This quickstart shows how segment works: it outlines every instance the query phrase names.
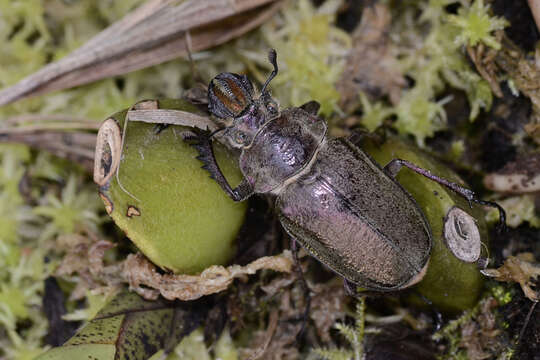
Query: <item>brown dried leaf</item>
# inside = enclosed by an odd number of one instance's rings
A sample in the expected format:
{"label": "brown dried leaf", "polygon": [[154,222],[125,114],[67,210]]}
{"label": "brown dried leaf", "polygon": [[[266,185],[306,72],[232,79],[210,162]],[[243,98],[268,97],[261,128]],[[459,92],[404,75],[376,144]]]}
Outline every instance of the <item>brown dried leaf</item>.
{"label": "brown dried leaf", "polygon": [[363,91],[372,100],[387,94],[393,104],[398,104],[401,91],[406,84],[403,74],[399,71],[395,48],[388,36],[391,22],[391,15],[387,6],[380,3],[364,8],[361,25],[356,29],[353,35],[353,48],[349,55],[342,79],[337,85],[337,89],[341,93],[342,105],[346,110],[358,102],[358,92]]}
{"label": "brown dried leaf", "polygon": [[255,274],[258,270],[267,269],[282,272],[291,272],[293,264],[292,256],[290,251],[284,251],[281,255],[262,257],[245,266],[233,265],[226,267],[214,265],[208,268],[198,275],[177,275],[167,274],[163,275],[158,273],[156,267],[140,254],[134,255],[129,255],[124,264],[122,276],[129,283],[131,288],[147,299],[154,299],[160,294],[167,299],[193,300],[204,296],[225,290],[232,282],[236,278],[248,275]]}
{"label": "brown dried leaf", "polygon": [[503,265],[497,269],[490,269],[482,270],[483,274],[494,278],[499,281],[506,282],[515,282],[519,283],[526,297],[535,302],[540,301],[540,295],[532,289],[534,279],[540,275],[540,265],[532,263],[534,260],[531,253],[523,253],[516,256],[511,256],[507,258]]}
{"label": "brown dried leaf", "polygon": [[70,294],[70,299],[75,300],[83,298],[89,290],[100,288],[105,288],[109,289],[123,283],[119,275],[121,271],[121,263],[104,266],[103,259],[106,251],[116,246],[109,241],[101,240],[94,242],[90,239],[80,236],[77,243],[72,243],[68,251],[56,271],[56,276],[68,276],[74,274],[78,274],[80,279],[77,283],[75,290]]}
{"label": "brown dried leaf", "polygon": [[528,4],[530,8],[531,12],[533,16],[538,30],[540,31],[540,2],[533,0],[528,0]]}
{"label": "brown dried leaf", "polygon": [[540,109],[540,49],[536,50],[535,58],[531,59],[517,46],[510,41],[506,36],[502,36],[502,50],[497,52],[495,56],[491,56],[498,67],[506,72],[513,81],[516,87],[526,96],[530,98],[533,104],[535,112],[538,117],[538,109]]}
{"label": "brown dried leaf", "polygon": [[345,312],[346,296],[344,287],[341,281],[322,284],[316,284],[310,287],[314,294],[311,300],[311,309],[310,316],[316,326],[317,332],[323,342],[331,342],[330,334],[330,330],[336,324],[337,320],[341,320],[345,318]]}
{"label": "brown dried leaf", "polygon": [[63,89],[136,70],[170,60],[187,54],[189,48],[193,51],[200,51],[223,43],[241,35],[261,24],[279,9],[281,2],[273,0],[150,0],[100,33],[74,52],[58,61],[50,64],[12,86],[0,91],[0,106],[22,98],[57,90]]}

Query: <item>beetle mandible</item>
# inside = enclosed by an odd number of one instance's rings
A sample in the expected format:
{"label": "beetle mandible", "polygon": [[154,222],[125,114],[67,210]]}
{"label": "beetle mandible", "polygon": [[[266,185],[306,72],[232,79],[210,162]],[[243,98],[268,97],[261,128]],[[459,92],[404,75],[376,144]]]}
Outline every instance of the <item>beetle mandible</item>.
{"label": "beetle mandible", "polygon": [[[199,152],[198,158],[210,175],[234,201],[242,201],[254,194],[273,194],[279,220],[291,239],[299,243],[313,256],[349,282],[365,289],[379,291],[393,291],[406,288],[421,280],[426,271],[432,246],[432,238],[430,226],[423,213],[413,198],[394,178],[403,166],[445,186],[465,197],[468,201],[495,207],[499,210],[501,224],[505,221],[504,211],[498,204],[481,200],[470,190],[435,175],[405,160],[397,159],[382,167],[346,138],[327,138],[327,122],[316,116],[319,106],[315,101],[281,111],[267,89],[270,82],[278,73],[276,50],[271,50],[268,58],[274,69],[256,98],[252,82],[244,75],[221,73],[210,82],[208,89],[209,112],[226,125],[212,134],[201,132],[186,138]],[[240,149],[239,166],[244,177],[236,189],[230,186],[216,163],[210,139],[218,132],[234,147]]]}

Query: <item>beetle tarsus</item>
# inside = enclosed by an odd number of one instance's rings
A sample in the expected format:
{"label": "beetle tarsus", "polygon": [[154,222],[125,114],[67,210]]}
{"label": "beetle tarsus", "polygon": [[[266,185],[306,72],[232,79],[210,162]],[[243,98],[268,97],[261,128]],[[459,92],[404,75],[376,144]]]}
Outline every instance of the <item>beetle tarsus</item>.
{"label": "beetle tarsus", "polygon": [[403,166],[404,166],[425,177],[442,185],[463,196],[468,202],[472,209],[472,202],[482,205],[496,208],[499,212],[499,222],[498,227],[500,232],[506,228],[506,215],[504,210],[501,206],[494,202],[479,199],[473,191],[461,186],[458,184],[447,180],[433,174],[428,170],[421,168],[414,164],[406,160],[400,159],[393,159],[384,167],[384,171],[394,179]]}

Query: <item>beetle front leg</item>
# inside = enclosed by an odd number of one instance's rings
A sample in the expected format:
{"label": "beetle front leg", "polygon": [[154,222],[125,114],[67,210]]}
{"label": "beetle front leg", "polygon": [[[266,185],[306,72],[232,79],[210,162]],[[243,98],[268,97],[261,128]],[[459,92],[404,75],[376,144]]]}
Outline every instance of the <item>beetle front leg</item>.
{"label": "beetle front leg", "polygon": [[211,136],[209,131],[205,131],[195,130],[196,135],[188,135],[184,137],[184,140],[190,142],[190,145],[196,148],[199,153],[197,157],[203,164],[202,168],[206,170],[210,173],[210,177],[216,181],[229,196],[233,201],[242,201],[250,197],[254,192],[251,184],[244,178],[236,188],[232,188],[223,174],[220,169],[215,158],[211,141]]}
{"label": "beetle front leg", "polygon": [[394,159],[387,164],[384,168],[384,171],[391,177],[395,178],[398,173],[401,169],[404,166],[425,177],[442,185],[463,196],[469,203],[471,207],[473,202],[483,205],[496,208],[499,212],[499,220],[500,224],[504,229],[506,225],[506,215],[504,210],[500,205],[495,202],[487,201],[479,199],[473,191],[453,182],[447,180],[433,174],[428,170],[421,168],[414,164],[406,160],[400,159]]}

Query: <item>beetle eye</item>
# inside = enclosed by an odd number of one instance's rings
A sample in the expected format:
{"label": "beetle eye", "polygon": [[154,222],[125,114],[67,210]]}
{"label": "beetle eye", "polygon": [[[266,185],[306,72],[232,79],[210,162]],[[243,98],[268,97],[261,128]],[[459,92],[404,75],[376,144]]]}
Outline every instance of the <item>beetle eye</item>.
{"label": "beetle eye", "polygon": [[236,143],[240,144],[244,144],[246,142],[247,138],[247,136],[242,132],[236,132],[234,139]]}
{"label": "beetle eye", "polygon": [[273,101],[271,101],[266,104],[266,108],[270,116],[274,116],[278,114],[278,104]]}

